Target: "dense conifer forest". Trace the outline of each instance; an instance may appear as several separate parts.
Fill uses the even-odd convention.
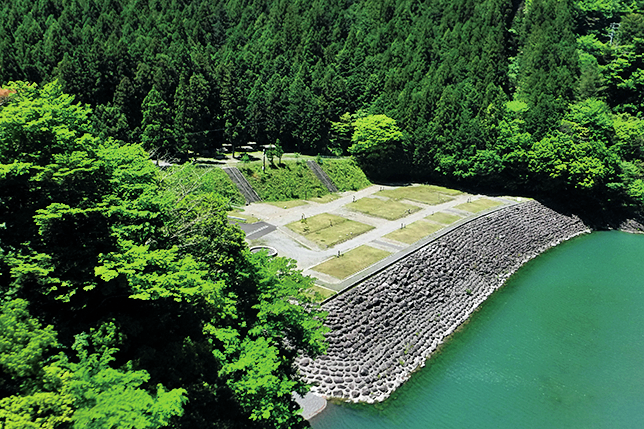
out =
[[[197,155],[212,156],[225,145],[277,144],[287,151],[315,155],[352,155],[373,180],[428,180],[489,191],[553,197],[603,207],[640,207],[644,202],[644,6],[643,0],[168,0],[6,0],[0,6],[0,212],[0,428],[279,428],[303,426],[290,392],[305,390],[292,363],[301,350],[313,355],[324,351],[322,315],[306,292],[312,280],[301,275],[290,261],[249,254],[240,231],[226,222],[227,199],[195,186],[188,171],[160,171],[149,160],[150,155],[186,160]]]
[[[541,0],[519,1],[487,0],[328,0],[298,1],[274,0],[232,1],[40,0],[36,2],[12,0],[0,7],[0,82],[15,80],[47,82],[57,79],[66,91],[94,108],[95,133],[128,142],[142,142],[146,149],[185,159],[192,153],[214,153],[222,144],[279,143],[287,151],[311,154],[347,154],[353,138],[354,121],[372,115],[387,115],[403,133],[383,150],[375,144],[376,156],[362,156],[363,166],[374,177],[400,176],[457,182],[466,185],[545,193],[563,191],[586,198],[590,194],[603,201],[619,198],[642,200],[644,191],[639,160],[642,142],[644,6],[641,0]],[[381,168],[393,156],[400,169]]]

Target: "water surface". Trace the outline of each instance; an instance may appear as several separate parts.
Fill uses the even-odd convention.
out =
[[[527,264],[487,301],[464,328],[455,334],[448,344],[386,402],[376,405],[329,405],[323,413],[311,421],[313,429],[457,428],[644,428],[644,262],[644,236],[615,232],[598,232],[574,239],[550,250]]]

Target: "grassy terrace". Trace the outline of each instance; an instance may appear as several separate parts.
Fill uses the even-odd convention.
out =
[[[416,206],[402,203],[394,200],[384,200],[366,197],[358,200],[352,203],[347,204],[345,207],[352,210],[361,212],[365,214],[390,220],[395,220],[403,217],[422,209]]]
[[[461,192],[437,186],[420,185],[418,186],[410,186],[384,190],[377,193],[374,195],[387,197],[396,200],[406,199],[412,201],[416,201],[425,204],[434,205],[453,200],[453,196],[461,194]]]
[[[454,208],[466,211],[473,213],[477,213],[484,210],[497,206],[501,205],[502,203],[489,199],[485,198],[481,198],[471,202],[458,205],[454,207]]]
[[[323,248],[330,247],[353,238],[374,228],[373,227],[362,223],[343,218],[339,216],[323,213],[303,220],[290,223],[286,226],[294,232],[304,236],[318,245]]]
[[[412,244],[433,233],[443,228],[444,226],[423,220],[419,220],[413,223],[386,235],[383,237],[393,240],[408,244]]]
[[[389,252],[366,245],[362,245],[337,257],[335,257],[312,268],[312,270],[332,276],[339,279],[344,279],[368,267],[390,255]]]
[[[449,225],[463,218],[457,215],[443,212],[438,212],[426,217],[425,219],[444,225]]]

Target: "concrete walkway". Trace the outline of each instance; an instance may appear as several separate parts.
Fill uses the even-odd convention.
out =
[[[438,212],[457,214],[465,218],[476,217],[476,214],[456,209],[455,206],[484,197],[477,195],[463,194],[455,196],[453,200],[435,205],[423,204],[415,201],[403,200],[401,202],[419,207],[419,211],[393,221],[370,216],[348,209],[346,205],[361,198],[368,197],[383,189],[393,189],[397,187],[374,185],[356,192],[344,192],[339,199],[323,204],[309,201],[304,205],[288,209],[279,208],[270,204],[262,203],[255,203],[246,207],[244,212],[277,227],[275,231],[269,233],[256,240],[249,240],[252,245],[267,245],[276,248],[279,255],[295,259],[299,269],[303,270],[304,274],[316,277],[320,285],[333,290],[341,290],[347,282],[312,270],[314,266],[337,255],[338,251],[344,253],[362,245],[368,245],[389,251],[394,254],[404,252],[412,246],[382,237],[401,228],[401,224],[407,225]],[[327,249],[322,249],[314,243],[288,229],[285,225],[301,220],[303,215],[308,218],[322,213],[328,213],[373,226],[374,229]],[[485,197],[499,202],[503,205],[515,203],[515,200],[495,197]],[[440,230],[434,234],[440,234]]]

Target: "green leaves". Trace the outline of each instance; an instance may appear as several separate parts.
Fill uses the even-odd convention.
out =
[[[392,163],[404,164],[403,151],[403,134],[396,124],[395,120],[384,115],[373,115],[356,119],[353,124],[354,131],[352,138],[352,144],[348,149],[349,153],[353,155],[366,174],[379,177],[391,177],[397,169],[391,168]]]

